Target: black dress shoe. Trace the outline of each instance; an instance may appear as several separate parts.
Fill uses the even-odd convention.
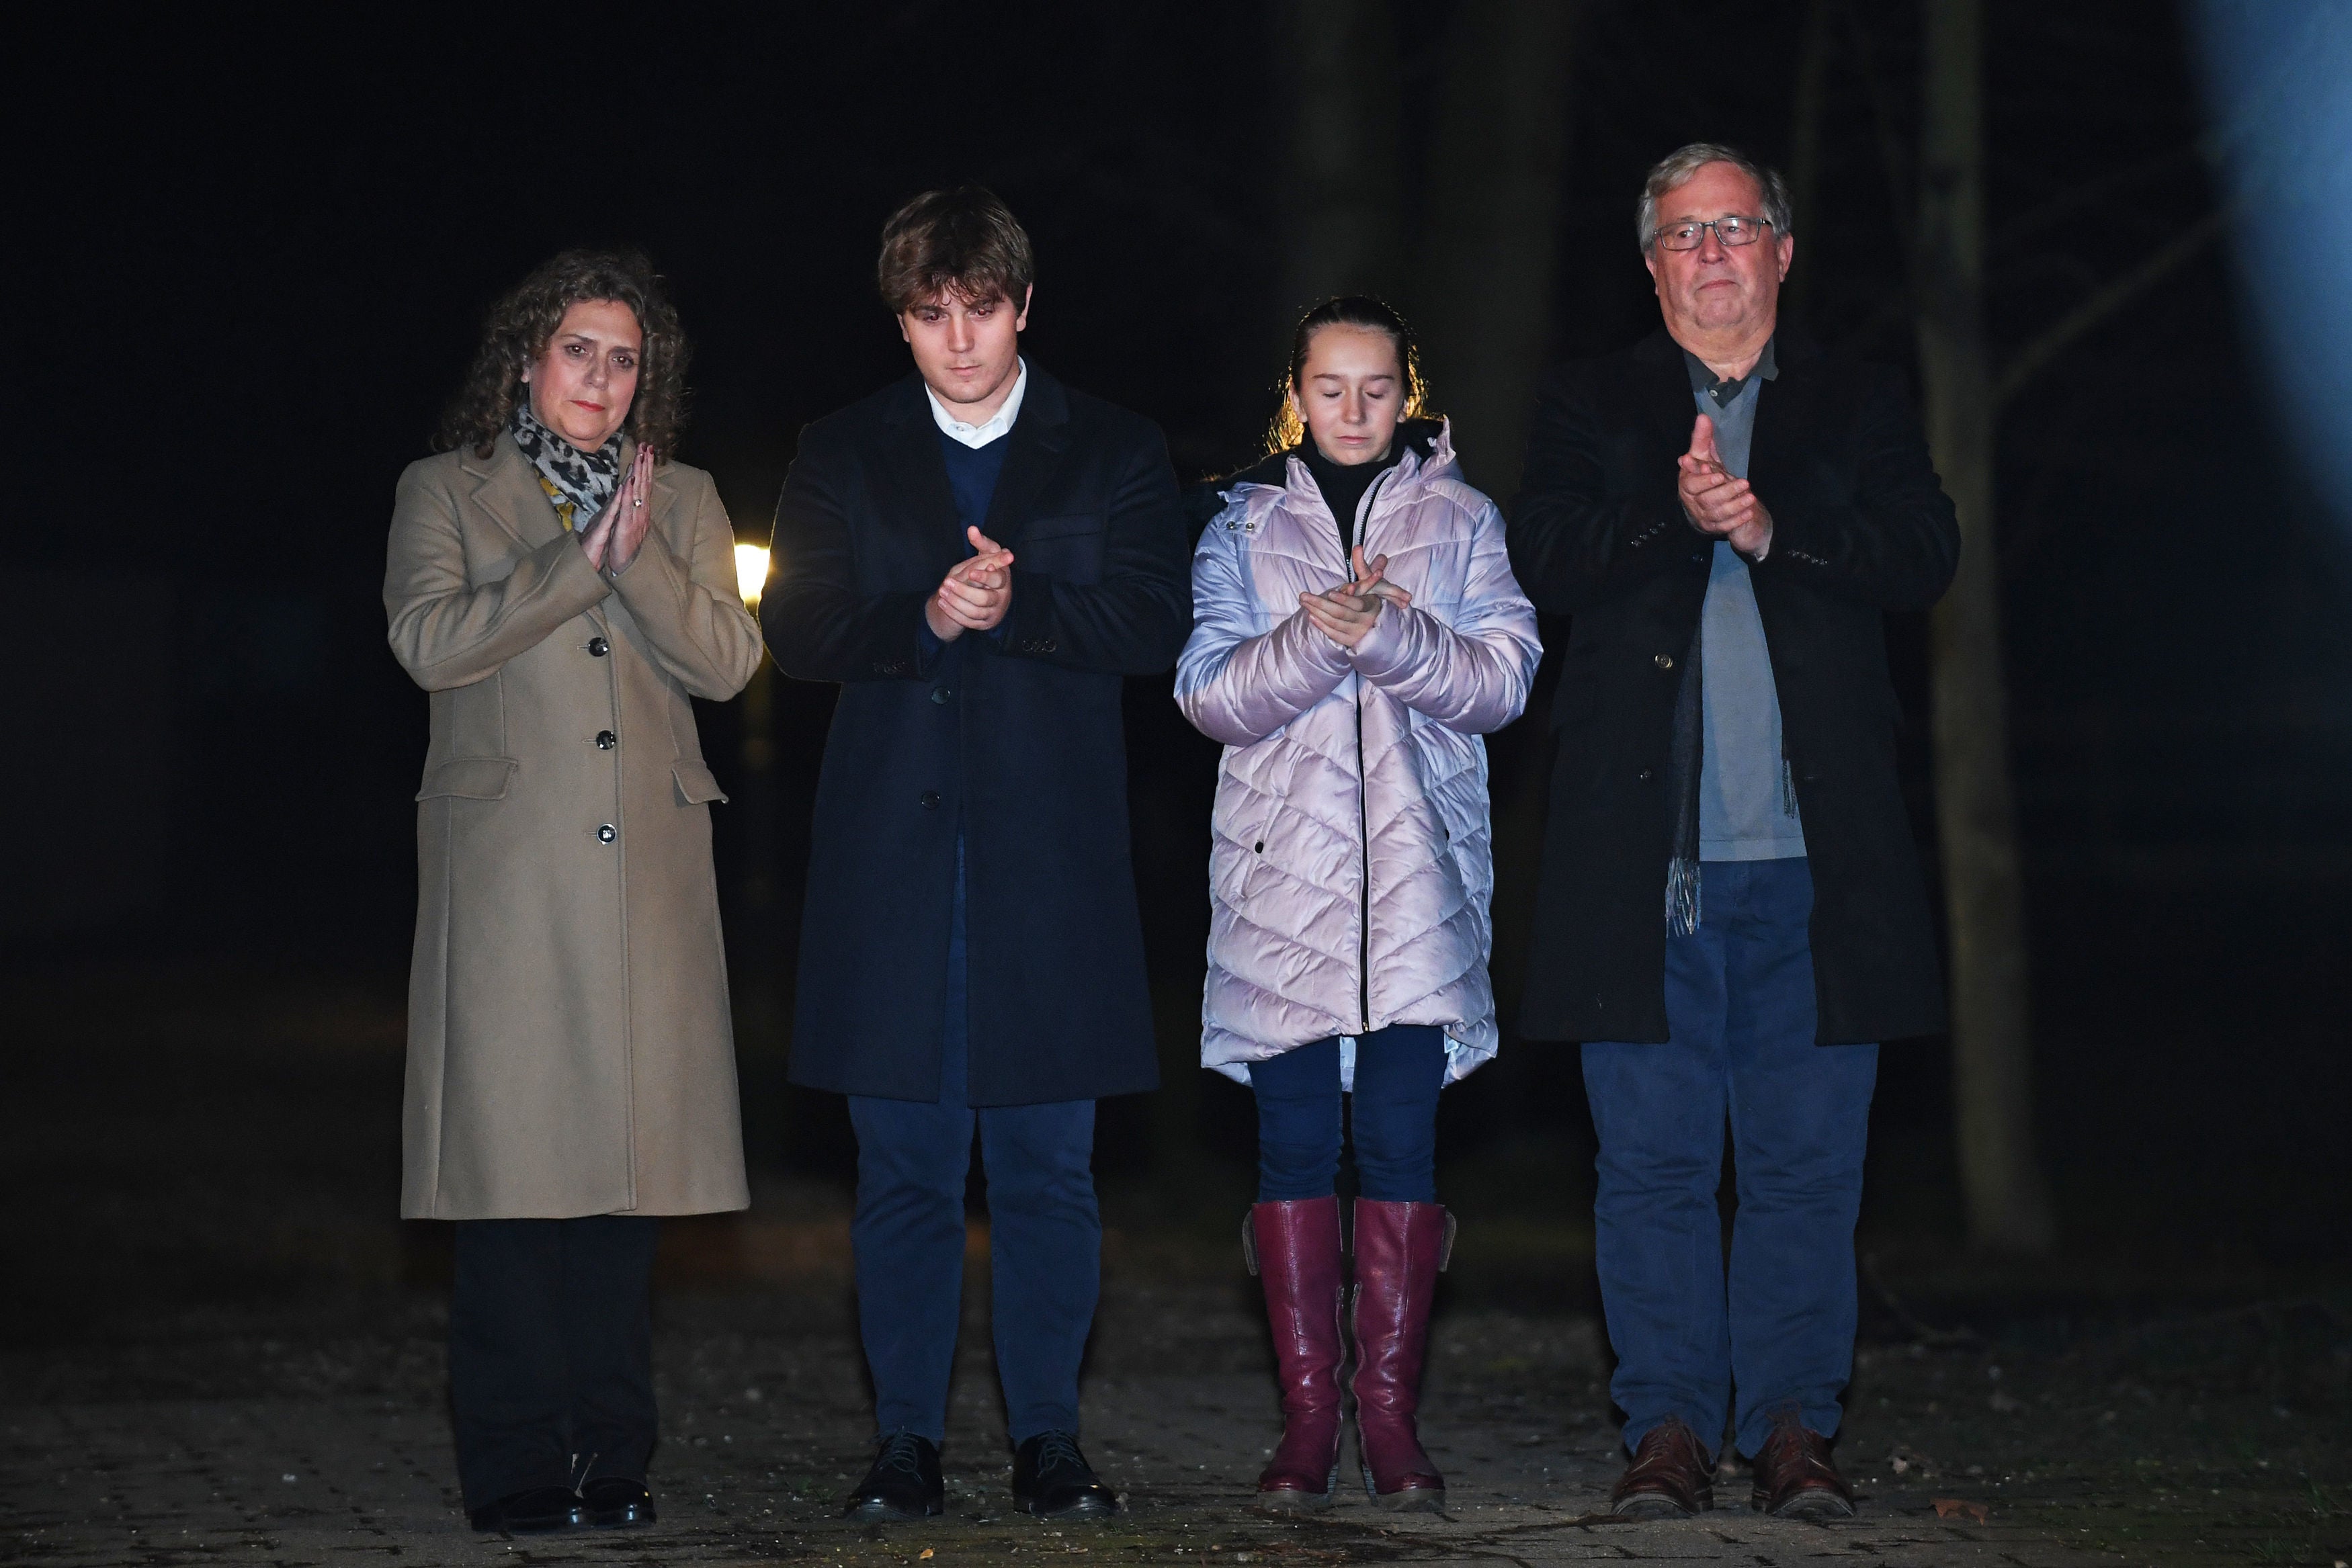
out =
[[[1117,1494],[1100,1481],[1078,1448],[1073,1433],[1051,1430],[1027,1439],[1017,1448],[1013,1475],[1013,1491],[1016,1509],[1041,1519],[1107,1517],[1118,1511]]]
[[[536,1533],[578,1526],[583,1520],[581,1497],[566,1487],[546,1486],[511,1493],[470,1512],[469,1521],[474,1531],[484,1532]]]
[[[622,1477],[608,1476],[589,1480],[581,1487],[580,1500],[589,1523],[599,1527],[622,1527],[654,1524],[658,1520],[652,1495],[644,1482]]]
[[[883,1440],[869,1471],[847,1499],[842,1516],[861,1521],[910,1521],[940,1515],[944,1511],[944,1495],[938,1448],[924,1437],[900,1432]]]

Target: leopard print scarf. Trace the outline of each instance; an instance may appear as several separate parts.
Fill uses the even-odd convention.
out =
[[[583,452],[545,426],[532,414],[527,399],[518,400],[509,428],[519,449],[530,460],[567,532],[584,527],[600,514],[619,486],[623,439],[618,431],[595,452]]]

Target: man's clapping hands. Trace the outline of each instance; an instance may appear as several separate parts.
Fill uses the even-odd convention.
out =
[[[1008,609],[1012,589],[1010,570],[1014,555],[974,528],[967,528],[967,536],[977,553],[950,570],[924,610],[929,628],[942,642],[951,642],[967,631],[989,632],[1000,624]]]
[[[1742,555],[1760,561],[1769,550],[1773,529],[1773,517],[1745,479],[1729,475],[1717,449],[1713,422],[1702,413],[1696,420],[1689,450],[1678,458],[1678,495],[1687,518],[1702,533],[1727,540]]]

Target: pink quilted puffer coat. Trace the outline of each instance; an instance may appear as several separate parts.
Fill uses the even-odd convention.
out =
[[[1497,507],[1461,479],[1447,427],[1375,483],[1360,507],[1356,531],[1368,559],[1388,555],[1386,576],[1412,593],[1410,609],[1385,604],[1373,629],[1352,653],[1317,630],[1297,605],[1300,591],[1324,591],[1351,579],[1336,521],[1300,459],[1270,460],[1223,491],[1227,504],[1204,530],[1193,558],[1195,627],[1179,662],[1176,697],[1192,725],[1224,745],[1213,821],[1209,966],[1203,1005],[1203,1064],[1245,1082],[1246,1064],[1327,1037],[1351,1037],[1396,1024],[1443,1026],[1448,1037],[1448,1081],[1466,1074],[1496,1053],[1497,1032],[1488,964],[1492,866],[1486,750],[1481,737],[1520,715],[1540,655],[1535,612],[1511,574]],[[1343,1046],[1343,1078],[1352,1074],[1352,1046]]]

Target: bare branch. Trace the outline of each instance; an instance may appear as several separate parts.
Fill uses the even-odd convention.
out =
[[[2220,235],[2227,219],[2226,209],[2216,209],[2153,252],[2140,266],[2102,287],[2019,351],[1997,378],[1993,392],[1996,407],[2005,403],[2078,339],[2133,302],[2192,257]]]
[[[2169,173],[2195,160],[2199,149],[2192,146],[2173,149],[2132,165],[2110,171],[2063,192],[2008,223],[1990,240],[1988,248],[1996,253],[2011,250],[2029,237],[2072,216],[2077,210],[2160,175]]]

